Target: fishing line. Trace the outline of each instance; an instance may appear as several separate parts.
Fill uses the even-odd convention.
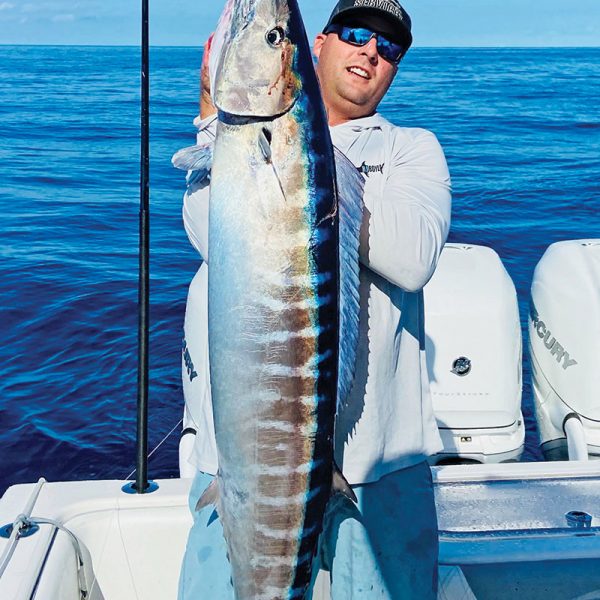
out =
[[[166,435],[150,453],[148,454],[147,459],[150,459],[153,455],[166,441],[175,431],[179,427],[183,424],[183,417],[178,422]],[[129,481],[136,472],[136,468],[126,477],[124,481]]]

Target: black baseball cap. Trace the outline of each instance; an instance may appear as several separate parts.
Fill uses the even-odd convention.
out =
[[[383,34],[391,40],[402,44],[408,49],[412,43],[411,24],[410,16],[396,0],[339,0],[329,18],[324,30],[333,23],[341,23],[356,26],[362,25],[376,32]]]

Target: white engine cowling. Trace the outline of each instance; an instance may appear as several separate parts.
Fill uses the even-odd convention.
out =
[[[565,432],[565,419],[573,415],[581,421],[588,451],[592,455],[600,455],[600,239],[557,242],[549,247],[536,267],[532,284],[529,326],[529,346],[532,365],[532,383],[542,449],[547,459],[567,459],[567,442]]]
[[[435,457],[434,462],[461,460],[483,462],[498,462],[518,459],[523,451],[525,430],[521,411],[522,369],[521,365],[522,341],[516,290],[497,253],[489,247],[461,244],[446,244],[434,276],[424,289],[426,349],[433,405],[444,445],[443,451]]]

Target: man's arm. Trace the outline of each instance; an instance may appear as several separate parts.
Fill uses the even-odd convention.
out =
[[[393,160],[382,197],[374,198],[373,194],[365,193],[365,216],[361,233],[361,262],[365,265],[397,286],[410,292],[421,290],[432,276],[449,231],[451,204],[450,177],[442,149],[433,133],[419,129],[413,129],[402,135],[397,135],[392,152]]]
[[[200,115],[201,119],[206,119],[215,114],[217,110],[213,103],[211,94],[209,65],[209,56],[214,34],[211,34],[204,46],[203,57],[200,73]]]
[[[183,206],[183,220],[185,230],[191,243],[198,251],[206,263],[208,259],[208,223],[209,185],[198,185],[192,183],[185,192]],[[211,34],[204,47],[204,51],[200,74],[200,115],[194,119],[194,124],[198,128],[197,139],[197,144],[202,145],[214,142],[217,122],[216,115],[217,111],[212,101],[210,86],[209,65],[209,56],[213,37]]]
[[[191,243],[201,255],[204,261],[208,262],[208,223],[209,201],[209,185],[205,183],[200,185],[191,182],[184,195],[183,202],[183,220],[185,230]],[[216,113],[205,119],[196,118],[193,123],[198,127],[197,144],[202,145],[213,143],[215,138],[217,121]]]

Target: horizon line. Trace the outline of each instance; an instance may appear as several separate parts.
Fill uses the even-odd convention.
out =
[[[505,45],[501,46],[487,45],[419,45],[411,47],[414,49],[600,49],[600,45],[549,45],[545,46],[539,45]],[[0,47],[72,47],[92,47],[139,48],[141,44],[92,44],[74,43],[70,44],[56,43],[6,43],[0,42]],[[204,48],[204,44],[196,45],[151,44],[149,48]]]

